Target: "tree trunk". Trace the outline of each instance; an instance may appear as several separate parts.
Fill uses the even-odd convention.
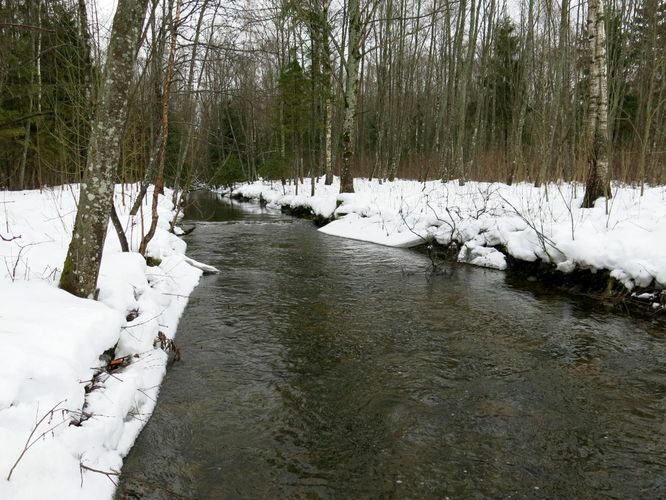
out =
[[[124,229],[117,213],[114,203],[112,201],[111,207],[111,211],[110,215],[111,217],[111,221],[118,237],[122,252],[129,252],[130,250],[128,241],[125,234]]]
[[[119,0],[114,20],[108,54],[91,131],[87,156],[87,163],[81,188],[78,209],[72,237],[60,280],[60,287],[80,297],[95,298],[96,286],[113,197],[114,183],[120,152],[120,146],[128,108],[128,96],[142,31],[148,0]]]
[[[459,40],[460,45],[459,56],[463,59],[459,74],[463,80],[458,82],[459,92],[456,105],[457,106],[456,145],[454,152],[454,157],[455,175],[458,179],[459,186],[463,186],[467,178],[465,156],[469,154],[466,149],[467,137],[467,118],[468,98],[469,88],[472,83],[472,73],[478,28],[478,22],[480,2],[477,7],[476,0],[471,0],[470,5],[470,16],[469,20],[467,54],[463,56],[462,45],[462,39]],[[460,10],[461,35],[464,30],[465,18],[465,2],[460,2]]]
[[[606,41],[604,19],[604,0],[589,0],[587,24],[588,30],[588,41],[591,58],[590,63],[590,97],[587,127],[588,153],[588,175],[586,185],[586,190],[582,206],[586,208],[592,207],[597,199],[605,196],[610,198],[610,190],[608,164],[607,111],[607,81],[606,58]]]
[[[161,141],[159,161],[152,201],[151,210],[151,225],[148,232],[143,238],[139,247],[139,253],[145,255],[148,244],[154,235],[157,227],[158,217],[158,211],[157,211],[159,195],[164,193],[164,169],[166,157],[169,123],[169,105],[171,84],[173,77],[177,44],[177,28],[180,18],[181,4],[181,0],[176,0],[176,7],[175,16],[172,20],[171,39],[169,57],[163,84],[162,97],[161,134]]]
[[[188,151],[192,138],[195,125],[195,116],[197,99],[196,94],[193,94],[194,76],[196,57],[199,45],[202,24],[209,0],[204,0],[203,4],[200,8],[199,16],[195,31],[194,41],[192,47],[186,91],[189,102],[188,103],[187,113],[188,125],[186,134],[181,139],[174,182],[172,201],[175,207],[178,203],[179,193],[181,184],[180,180]],[[201,64],[205,64],[205,57]]]
[[[143,179],[140,185],[140,189],[129,213],[132,216],[136,216],[142,204],[149,185],[154,176],[159,158],[162,141],[161,135],[163,129],[159,128],[156,135],[154,144],[150,152],[150,155],[148,161],[148,165],[146,168]]]
[[[324,137],[325,147],[325,185],[331,185],[333,181],[332,152],[332,128],[333,112],[332,97],[327,94],[325,108],[325,133]]]
[[[359,65],[361,57],[360,49],[361,35],[361,24],[359,0],[349,0],[348,54],[346,64],[346,74],[344,104],[344,117],[342,138],[343,144],[343,159],[341,173],[340,193],[354,193],[353,176],[351,168],[354,152],[356,103],[357,105],[357,91],[359,76]]]
[[[325,122],[324,140],[325,176],[325,185],[331,185],[333,181],[332,132],[333,122],[333,64],[329,44],[330,28],[328,11],[330,0],[325,0],[322,12],[323,39],[322,46],[322,71],[323,69],[322,81],[325,87],[323,91],[325,104],[324,106]]]
[[[515,179],[518,172],[523,169],[524,165],[523,136],[525,125],[527,112],[530,96],[530,80],[534,78],[532,73],[533,52],[534,26],[534,0],[528,0],[528,16],[527,37],[523,49],[523,54],[524,68],[521,69],[518,81],[519,94],[516,96],[519,100],[517,117],[512,117],[514,122],[512,127],[511,140],[509,147],[511,162],[507,184],[511,185]],[[545,166],[546,162],[544,157],[543,163]]]

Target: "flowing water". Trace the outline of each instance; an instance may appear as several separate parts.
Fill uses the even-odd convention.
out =
[[[429,259],[422,253],[336,238],[319,233],[310,222],[224,202],[204,192],[187,214],[197,229],[187,237],[191,257],[219,267],[220,275],[202,277],[181,320],[177,338],[184,359],[174,364],[165,378],[156,410],[126,461],[117,498],[666,498],[666,336],[663,325],[611,314],[583,299],[547,291],[535,284],[513,283],[505,273],[454,264],[433,276]]]

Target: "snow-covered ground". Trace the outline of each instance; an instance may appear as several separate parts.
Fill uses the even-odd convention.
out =
[[[174,210],[169,195],[160,199],[160,224],[147,253],[162,260],[158,267],[147,267],[144,259],[136,253],[121,253],[116,234],[110,226],[99,281],[99,302],[75,298],[56,287],[73,227],[78,187],[68,186],[38,191],[0,192],[0,353],[0,498],[25,499],[56,497],[71,499],[110,498],[124,457],[153,409],[168,356],[156,342],[160,331],[172,339],[189,294],[200,278],[199,264],[184,256],[186,244],[167,230]],[[566,273],[576,269],[607,270],[628,288],[666,288],[666,187],[647,188],[643,197],[636,188],[615,185],[608,206],[599,201],[593,209],[579,209],[583,188],[570,184],[551,184],[546,189],[524,184],[513,185],[468,182],[463,188],[455,183],[400,181],[381,184],[357,178],[355,194],[338,195],[338,184],[326,187],[321,179],[312,198],[309,184],[300,187],[302,195],[295,195],[293,186],[258,182],[237,187],[235,192],[250,198],[262,198],[274,207],[310,208],[314,215],[337,219],[320,229],[324,233],[405,248],[429,241],[458,245],[460,261],[500,269],[507,267],[507,255],[526,261],[544,260]],[[136,186],[116,189],[116,207],[134,249],[151,220],[148,207],[135,219],[127,215]],[[115,358],[127,357],[128,365],[111,374],[94,375],[108,362],[99,355],[116,345]],[[659,296],[650,295],[644,298],[658,302]]]
[[[79,186],[65,186],[40,191],[0,192],[0,353],[0,499],[27,499],[52,498],[74,499],[111,498],[121,463],[153,409],[168,357],[156,341],[160,331],[169,339],[174,336],[179,318],[202,272],[184,255],[186,244],[167,230],[174,211],[169,195],[160,198],[158,229],[146,253],[162,260],[158,267],[149,267],[139,253],[121,253],[116,233],[110,224],[99,279],[99,301],[82,300],[56,288],[71,235]],[[116,187],[116,205],[133,249],[138,247],[143,219],[127,216],[137,186]],[[115,358],[126,357],[126,366],[110,374],[95,375],[108,361],[99,356],[117,344]],[[150,223],[150,208],[144,204],[143,227],[147,233]],[[153,194],[150,189],[145,202],[149,204]]]
[[[578,269],[607,270],[630,290],[636,287],[666,288],[666,186],[647,188],[642,197],[638,188],[614,184],[608,206],[602,199],[591,209],[579,209],[585,189],[581,186],[568,183],[551,184],[541,188],[525,183],[510,186],[499,183],[469,182],[461,188],[456,181],[447,183],[398,180],[384,183],[362,179],[355,179],[355,194],[338,195],[338,178],[332,186],[325,186],[321,178],[316,184],[316,196],[310,197],[310,180],[300,187],[300,195],[294,195],[294,185],[262,182],[236,186],[234,193],[250,198],[262,198],[272,206],[307,207],[317,216],[336,219],[319,230],[324,233],[398,247],[411,247],[433,240],[445,245],[455,243],[459,248],[458,261],[504,270],[507,265],[507,254],[516,259],[533,262],[539,260],[554,264],[557,269],[565,273]]]

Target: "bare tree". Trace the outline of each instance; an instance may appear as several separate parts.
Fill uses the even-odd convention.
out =
[[[119,0],[113,24],[110,42],[89,143],[86,167],[81,188],[77,214],[72,236],[60,281],[60,287],[78,296],[92,298],[96,295],[96,286],[114,191],[114,179],[120,153],[120,145],[126,120],[129,91],[141,36],[148,0]]]
[[[153,237],[157,228],[158,218],[158,203],[159,195],[163,194],[164,186],[164,170],[166,159],[168,134],[169,128],[169,111],[170,93],[174,70],[177,47],[178,27],[181,11],[181,0],[175,0],[175,13],[171,19],[170,48],[165,77],[163,83],[161,109],[161,132],[160,137],[161,141],[159,159],[155,182],[151,207],[151,224],[148,232],[141,241],[139,248],[139,252],[144,256],[148,244]],[[174,7],[172,2],[169,7]]]
[[[610,197],[608,158],[608,113],[605,24],[604,15],[604,0],[589,0],[587,24],[589,49],[590,53],[590,87],[589,108],[587,120],[588,160],[589,168],[583,207],[592,207],[599,197]]]
[[[362,28],[360,0],[348,0],[348,13],[347,56],[345,64],[346,74],[344,90],[344,117],[342,133],[343,151],[342,159],[340,193],[354,193],[352,165],[355,141],[355,122],[357,103],[357,95],[359,79],[359,70],[361,58]]]

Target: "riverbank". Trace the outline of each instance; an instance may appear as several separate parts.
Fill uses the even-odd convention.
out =
[[[502,270],[509,268],[533,278],[593,288],[595,292],[629,301],[648,312],[657,314],[665,312],[666,262],[666,186],[647,187],[642,197],[639,188],[614,184],[610,201],[599,200],[593,209],[581,209],[584,186],[571,183],[551,184],[537,188],[530,184],[522,183],[511,186],[499,183],[469,182],[462,187],[456,182],[442,183],[438,181],[421,182],[400,180],[382,183],[365,179],[355,179],[355,193],[338,195],[339,179],[328,187],[318,178],[314,196],[310,196],[310,181],[300,186],[300,195],[293,185],[259,182],[236,186],[231,195],[245,199],[252,199],[297,215],[307,215],[324,224],[319,230],[328,234],[391,246],[408,248],[423,245],[436,245],[444,248],[460,262]]]
[[[116,232],[109,226],[100,273],[98,301],[80,299],[56,288],[74,223],[79,186],[61,186],[41,191],[0,192],[0,254],[4,265],[0,266],[0,339],[3,356],[0,365],[0,485],[0,498],[23,499],[54,497],[73,499],[112,498],[122,461],[153,411],[169,355],[178,321],[202,272],[185,255],[186,243],[168,231],[174,210],[169,190],[159,200],[159,221],[157,231],[147,250],[152,266],[138,253],[122,253]],[[150,227],[150,189],[139,217],[128,216],[137,186],[117,186],[115,196],[119,216],[132,249],[137,249],[142,232]]]

